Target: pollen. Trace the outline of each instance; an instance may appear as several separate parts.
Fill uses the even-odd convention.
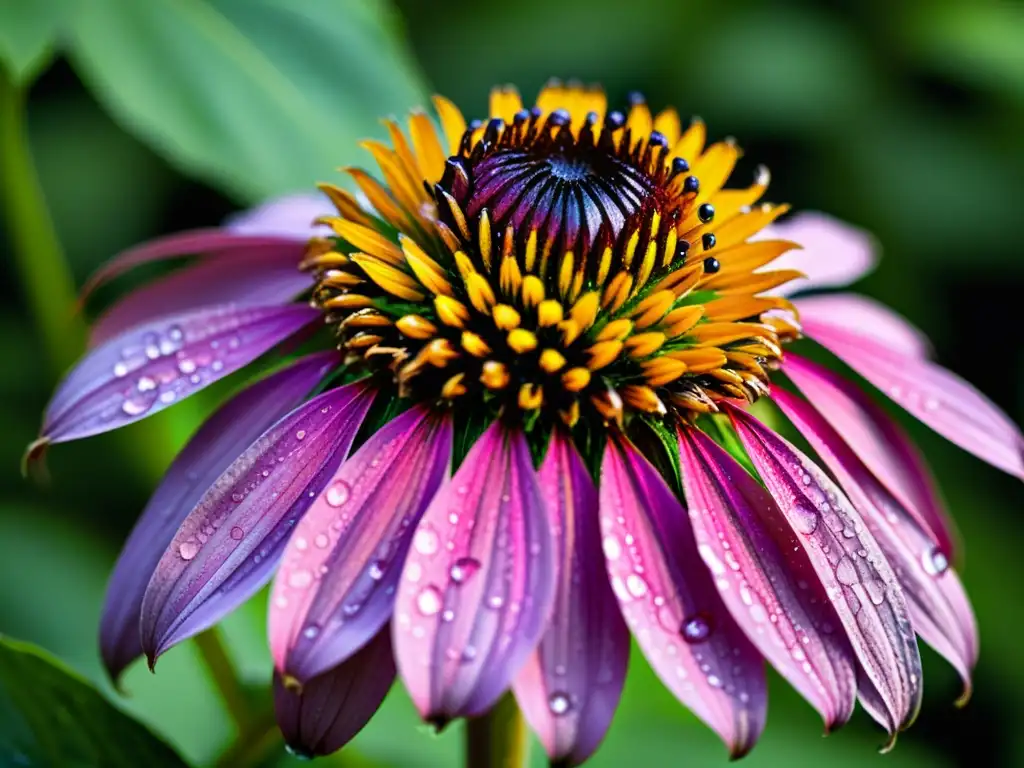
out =
[[[717,410],[723,400],[752,402],[768,391],[770,374],[781,362],[782,344],[800,335],[797,312],[775,289],[801,275],[792,270],[770,268],[773,261],[796,245],[778,239],[749,240],[788,209],[761,201],[770,179],[762,167],[749,185],[725,188],[741,151],[732,140],[707,144],[705,125],[697,120],[686,129],[671,108],[654,115],[641,99],[624,111],[610,110],[600,89],[553,83],[542,90],[534,107],[524,107],[514,88],[495,89],[487,118],[467,121],[447,99],[435,98],[438,126],[421,110],[411,115],[406,136],[398,122],[387,122],[391,143],[366,142],[380,173],[348,169],[353,182],[373,206],[364,210],[353,195],[333,185],[321,186],[339,213],[323,220],[334,234],[312,240],[301,267],[317,277],[312,303],[322,310],[348,365],[360,365],[383,381],[393,380],[409,397],[442,402],[471,402],[508,413],[544,413],[571,426],[588,418],[620,422],[631,414],[688,419]]]

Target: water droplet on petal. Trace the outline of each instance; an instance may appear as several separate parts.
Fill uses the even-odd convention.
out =
[[[312,574],[307,570],[298,570],[289,575],[288,582],[288,586],[299,589],[309,586],[313,580]]]
[[[844,556],[835,567],[835,574],[838,582],[845,585],[850,586],[859,582],[859,576],[852,560],[848,556]]]
[[[418,595],[416,601],[416,605],[421,614],[427,616],[431,616],[436,614],[440,611],[442,604],[441,594],[437,588],[432,586],[427,586]]]
[[[237,541],[242,539],[244,535],[244,530],[238,526],[233,526],[230,531],[230,536],[232,539]]]
[[[551,695],[548,702],[550,710],[554,715],[564,715],[571,709],[571,703],[569,698],[565,693],[557,692]]]
[[[460,584],[465,581],[478,571],[481,565],[479,561],[473,558],[465,557],[457,560],[453,563],[449,571],[449,574],[453,582]]]
[[[330,542],[329,538],[326,534],[322,533],[315,536],[314,541],[314,545],[319,548],[323,549],[327,548]]]
[[[791,507],[792,523],[795,530],[805,535],[810,535],[814,533],[817,527],[819,519],[817,512],[814,508],[799,501]]]
[[[424,555],[432,555],[438,550],[439,540],[437,533],[428,525],[424,525],[416,531],[414,538],[414,547],[416,551]]]
[[[306,435],[307,434],[305,430],[300,430],[296,432],[295,438],[300,441],[304,439]]]
[[[315,639],[318,635],[320,631],[320,627],[314,624],[310,624],[304,629],[302,633],[303,637],[310,640]]]
[[[603,540],[603,548],[606,558],[610,561],[616,561],[621,555],[622,549],[619,541],[617,537],[613,535],[608,535]]]
[[[179,554],[182,559],[188,561],[194,558],[198,554],[199,548],[198,542],[188,541],[182,543],[179,547]]]
[[[925,570],[929,575],[936,576],[942,575],[949,567],[949,562],[947,556],[937,547],[933,547],[922,555],[922,564]]]
[[[686,642],[692,644],[700,643],[708,639],[712,630],[712,623],[710,614],[701,612],[685,618],[680,629],[680,633]]]
[[[150,400],[134,399],[127,399],[122,405],[122,411],[129,416],[137,416],[143,414],[151,407],[152,403]]]
[[[350,497],[351,490],[349,484],[342,480],[336,480],[328,489],[325,495],[326,501],[331,507],[339,507],[345,504]]]
[[[626,589],[635,597],[641,597],[647,593],[647,584],[643,578],[635,573],[630,573],[626,579]]]

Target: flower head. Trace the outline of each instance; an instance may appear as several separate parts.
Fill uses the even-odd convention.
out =
[[[787,347],[807,335],[937,432],[1005,471],[1024,477],[1024,441],[1017,426],[967,383],[930,361],[923,335],[884,307],[847,293],[790,300],[786,293],[853,280],[872,264],[868,237],[818,214],[772,224],[787,208],[759,202],[769,181],[763,169],[746,188],[724,188],[740,152],[732,140],[708,145],[699,120],[684,131],[672,109],[656,116],[637,98],[626,113],[608,110],[600,90],[552,84],[526,109],[510,87],[493,91],[489,120],[467,123],[450,101],[435,99],[441,131],[425,113],[413,113],[406,131],[389,121],[390,144],[367,142],[381,173],[349,170],[362,199],[332,185],[322,187],[336,210],[293,233],[288,201],[223,230],[180,235],[121,256],[99,279],[144,260],[198,251],[206,257],[115,305],[97,325],[94,348],[61,385],[47,413],[40,445],[93,434],[142,418],[325,323],[334,348],[303,357],[246,388],[211,418],[175,461],[128,542],[112,578],[100,641],[113,676],[143,652],[150,658],[212,624],[274,577],[269,622],[279,722],[296,749],[318,754],[338,748],[361,728],[399,674],[424,718],[436,723],[486,712],[509,687],[553,759],[577,765],[598,748],[623,690],[631,632],[666,687],[718,732],[736,756],[754,746],[766,714],[765,658],[819,711],[828,729],[846,722],[857,701],[894,736],[914,719],[922,696],[918,635],[954,664],[968,689],[978,647],[975,621],[955,571],[956,538],[923,460],[900,427],[856,385]],[[768,397],[818,457],[804,453],[747,409]]]

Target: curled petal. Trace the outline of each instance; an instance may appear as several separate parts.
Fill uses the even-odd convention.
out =
[[[275,236],[285,238],[291,238],[304,243],[312,236],[328,231],[327,227],[313,223],[316,219],[329,215],[336,215],[336,211],[324,194],[296,194],[280,197],[266,202],[246,211],[232,215],[224,223],[226,229],[237,234],[251,236]]]
[[[963,590],[946,557],[934,542],[931,535],[879,481],[814,407],[788,392],[777,390],[772,397],[789,419],[795,424],[837,479],[871,531],[888,560],[892,563],[909,605],[912,622],[917,633],[953,664],[964,680],[965,696],[970,692],[970,673],[976,659],[977,639],[973,615],[968,622],[957,607]]]
[[[266,307],[219,307],[183,313],[139,326],[107,342],[87,354],[60,384],[47,409],[40,441],[53,444],[109,431],[152,415],[208,386],[252,361],[320,316],[315,308],[297,305]]]
[[[100,627],[100,648],[105,668],[115,682],[126,667],[143,653],[138,630],[143,595],[152,573],[181,523],[213,482],[264,430],[299,404],[331,368],[340,361],[334,351],[311,355],[255,383],[235,396],[209,418],[175,459],[135,525],[122,550],[108,584]]]
[[[839,293],[801,298],[794,301],[802,319],[811,323],[822,322],[846,328],[908,355],[918,358],[926,358],[932,355],[932,345],[926,335],[909,321],[878,301],[854,293]]]
[[[96,289],[139,265],[158,262],[191,255],[202,255],[212,259],[235,257],[239,259],[238,264],[245,264],[244,259],[256,255],[287,252],[296,254],[296,269],[305,247],[305,239],[263,234],[242,234],[223,229],[212,228],[187,231],[155,239],[126,250],[105,263],[89,277],[81,291],[80,301],[84,302]]]
[[[314,677],[354,654],[391,618],[395,590],[418,520],[449,472],[452,437],[451,417],[417,406],[391,421],[366,442],[355,455],[341,466],[292,534],[274,584],[269,621],[270,645],[277,669],[301,681]]]
[[[812,460],[751,416],[733,406],[725,406],[755,467],[793,530],[800,535],[805,549],[847,634],[861,666],[885,703],[892,722],[901,730],[911,724],[919,709],[922,690],[920,659],[906,601],[889,561],[845,495]]]
[[[557,578],[554,540],[524,433],[494,424],[476,441],[450,483],[440,490],[418,525],[401,578],[395,607],[394,636],[399,671],[419,711],[426,719],[442,723],[456,717],[478,715],[492,706],[512,681],[540,639],[552,609]]]
[[[302,253],[301,244],[260,249],[246,254],[245,260],[208,260],[182,269],[132,292],[113,306],[93,324],[89,344],[96,346],[140,324],[165,316],[219,304],[231,304],[235,306],[267,306],[286,303],[313,285],[309,276],[295,268]]]
[[[386,626],[366,645],[346,661],[299,686],[287,687],[280,672],[274,675],[274,702],[276,719],[290,751],[301,757],[324,756],[341,749],[366,725],[379,708],[391,687],[396,676],[390,630]]]
[[[773,665],[820,713],[828,731],[848,721],[856,702],[856,666],[850,642],[838,630],[838,620],[805,552],[770,496],[727,452],[699,430],[686,428],[678,433],[684,490],[698,551],[717,580],[721,597],[750,640]]]
[[[883,483],[934,537],[935,542],[949,559],[953,559],[958,549],[958,537],[955,526],[940,497],[930,470],[920,453],[904,430],[881,408],[857,386],[824,367],[788,352],[783,363],[783,371],[843,438],[876,478]]]
[[[911,414],[950,441],[996,467],[1024,480],[1024,437],[1015,423],[973,386],[951,372],[925,359],[912,356],[823,318],[803,318],[803,331],[811,338],[825,347]]]
[[[657,471],[633,445],[624,440],[609,443],[604,453],[600,490],[602,542],[612,587],[628,624],[653,669],[676,696],[720,735],[735,758],[751,750],[762,730],[766,714],[767,699],[763,660],[721,602],[710,572],[701,561],[683,507]]]
[[[373,398],[373,391],[361,382],[320,394],[280,420],[258,438],[218,478],[182,523],[153,573],[143,599],[140,626],[142,645],[152,665],[156,657],[178,642],[214,624],[258,590],[270,578],[292,530],[301,515],[344,460]]]
[[[877,260],[878,245],[870,234],[827,215],[816,212],[804,212],[765,228],[752,240],[781,239],[797,243],[802,246],[802,250],[789,251],[771,263],[771,269],[797,269],[808,277],[787,283],[778,293],[788,295],[801,290],[843,286],[858,280],[873,269]]]
[[[601,549],[597,493],[592,480],[570,439],[556,430],[537,478],[547,504],[551,528],[560,536],[562,564],[559,575],[554,611],[542,640],[516,679],[514,690],[525,717],[539,737],[551,761],[559,765],[579,765],[589,758],[605,735],[622,693],[629,653],[629,635],[608,580]]]

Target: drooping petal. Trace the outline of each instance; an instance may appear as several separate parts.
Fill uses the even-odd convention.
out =
[[[444,722],[455,717],[476,715],[488,709],[506,690],[540,639],[552,610],[557,574],[554,540],[524,433],[494,424],[476,441],[450,483],[443,487],[425,512],[416,531],[399,584],[395,610],[394,633],[398,669],[420,713],[431,721]]]
[[[579,765],[589,758],[604,737],[621,696],[629,655],[629,635],[608,580],[601,549],[597,490],[571,440],[558,431],[553,436],[538,478],[548,509],[551,529],[559,535],[562,560],[554,609],[543,638],[517,678],[513,689],[527,721],[538,735],[552,762],[559,765]]]
[[[877,260],[878,245],[870,234],[822,213],[808,211],[792,216],[788,220],[770,225],[750,240],[780,239],[798,243],[803,249],[788,251],[770,264],[771,270],[796,268],[808,277],[792,281],[774,291],[781,295],[790,295],[800,290],[845,286],[855,281],[872,270]]]
[[[838,627],[838,620],[805,552],[771,497],[727,452],[699,430],[685,428],[678,433],[683,484],[698,551],[716,579],[722,599],[750,640],[784,677],[820,712],[828,731],[848,721],[856,701],[856,666],[851,646]]]
[[[419,405],[392,420],[365,443],[353,457],[344,463],[300,522],[289,541],[272,591],[269,628],[271,650],[277,669],[299,680],[309,679],[340,663],[362,646],[391,618],[395,590],[418,520],[449,473],[452,438],[452,418]]]
[[[390,629],[386,627],[354,655],[341,664],[310,680],[301,686],[287,687],[280,672],[274,675],[274,701],[276,718],[289,749],[300,757],[325,756],[340,749],[355,737],[377,711],[391,687],[396,676]]]
[[[251,236],[263,235],[295,239],[304,243],[312,236],[329,231],[328,227],[313,223],[320,217],[337,213],[326,196],[319,193],[309,194],[301,193],[281,197],[267,201],[251,209],[229,216],[224,223],[225,228],[233,233]]]
[[[868,468],[932,534],[941,550],[951,561],[957,553],[959,540],[954,522],[947,512],[926,462],[905,431],[859,387],[820,365],[788,352],[782,365],[784,372],[843,438]]]
[[[40,440],[53,444],[109,431],[154,414],[252,362],[269,349],[320,317],[318,310],[301,304],[269,307],[219,307],[183,313],[139,326],[109,341],[87,354],[60,384],[47,409]]]
[[[1015,423],[973,386],[948,370],[925,359],[910,355],[860,334],[846,326],[834,324],[823,318],[814,317],[801,320],[805,334],[829,350],[907,411],[950,441],[996,467],[1024,480],[1024,437]]]
[[[912,722],[919,708],[922,690],[920,659],[906,601],[895,574],[877,542],[845,495],[815,463],[784,439],[744,412],[732,406],[725,406],[746,449],[765,484],[794,531],[800,535],[804,547],[844,627],[862,668],[885,702],[893,723],[901,730]]]
[[[143,595],[152,573],[179,526],[210,485],[264,430],[299,404],[331,368],[339,363],[339,356],[332,351],[311,355],[255,383],[231,399],[207,420],[173,462],[139,518],[124,546],[108,583],[100,628],[100,650],[107,672],[115,682],[126,667],[143,653],[139,633],[139,620]]]
[[[722,603],[708,569],[700,559],[685,510],[655,468],[630,443],[610,442],[604,453],[600,490],[602,542],[612,586],[627,622],[649,662],[667,687],[685,704],[719,734],[735,758],[752,749],[764,725],[767,702],[763,660]]]
[[[245,259],[279,254],[283,256],[293,254],[297,266],[305,249],[306,239],[263,234],[243,234],[217,228],[192,230],[154,239],[133,247],[119,254],[106,262],[89,277],[81,291],[79,300],[83,302],[98,288],[137,266],[193,255],[199,255],[211,259],[233,258],[240,265],[245,263]]]
[[[812,405],[783,390],[775,390],[772,396],[784,413],[797,427],[834,475],[861,516],[894,569],[908,602],[912,622],[917,633],[949,661],[961,675],[968,695],[971,687],[970,677],[977,645],[976,627],[972,614],[966,623],[956,605],[963,590],[945,555],[937,547],[931,535],[905,507],[880,482]]]
[[[90,335],[90,345],[96,346],[140,324],[168,315],[219,304],[231,304],[237,306],[267,306],[286,303],[313,286],[310,277],[297,269],[299,255],[291,249],[271,249],[266,253],[249,256],[241,263],[237,260],[208,260],[182,269],[134,291],[115,304],[94,323]]]
[[[795,299],[794,304],[799,310],[801,319],[811,323],[822,322],[843,327],[911,356],[919,358],[929,358],[933,352],[931,342],[924,333],[906,319],[878,301],[854,293],[838,293]]]
[[[247,599],[271,577],[295,523],[344,460],[373,398],[374,391],[362,381],[318,395],[280,420],[258,438],[215,481],[182,523],[157,565],[143,598],[140,629],[142,645],[152,665],[156,657],[178,642],[210,626]]]

